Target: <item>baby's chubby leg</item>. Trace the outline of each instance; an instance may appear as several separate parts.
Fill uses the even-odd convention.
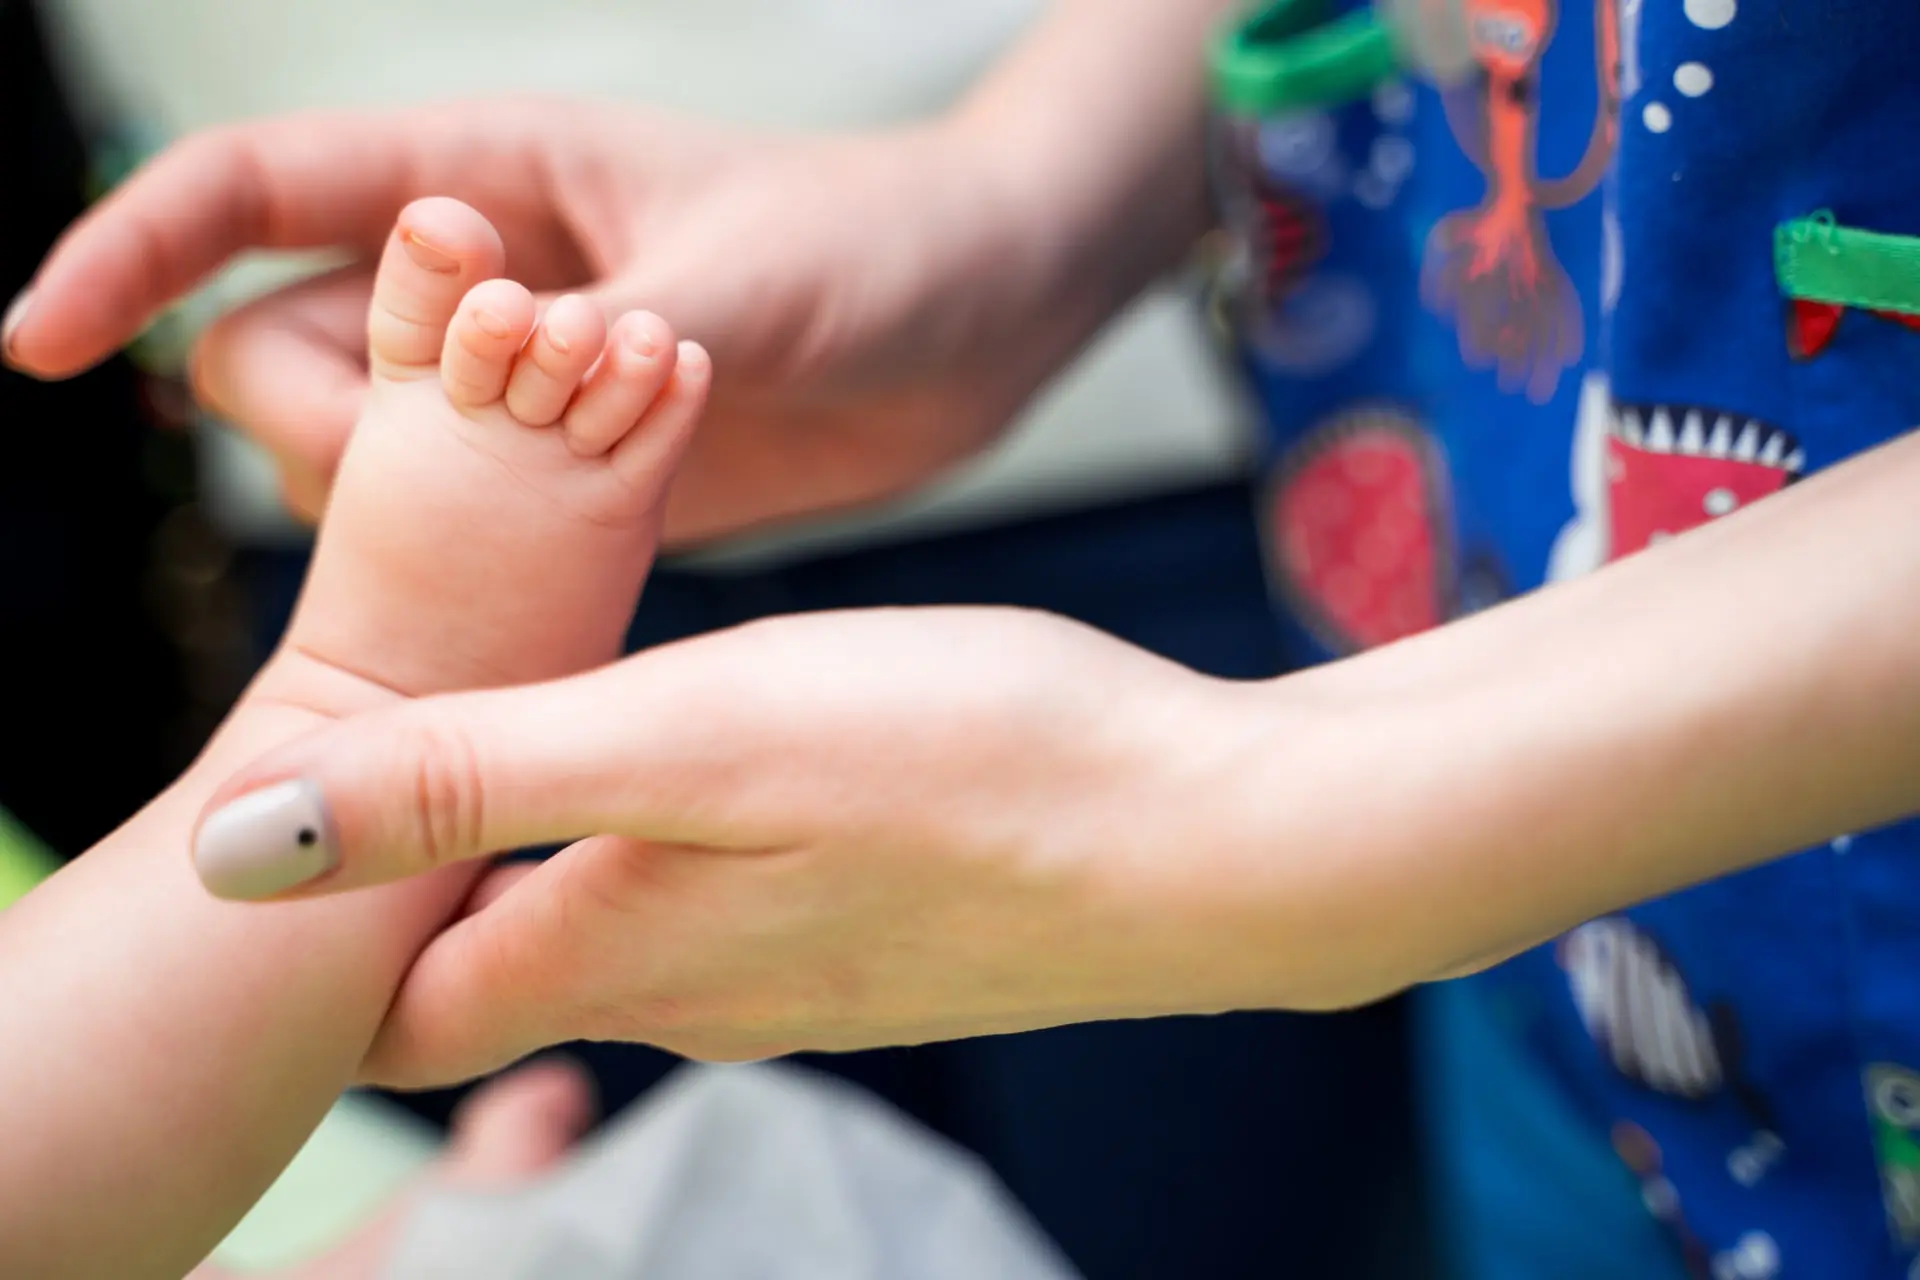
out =
[[[217,901],[195,872],[232,897],[273,894],[245,853],[264,837],[292,839],[325,858],[324,823],[309,823],[297,795],[255,806],[247,831],[192,828],[216,787],[246,761],[329,720],[417,692],[552,676],[611,657],[651,557],[665,485],[705,394],[707,361],[651,316],[603,320],[581,301],[556,300],[537,323],[526,291],[488,277],[501,268],[500,242],[481,217],[449,201],[411,205],[386,250],[369,330],[377,381],[340,475],[307,588],[286,641],[190,772],[131,821],[0,918],[0,1276],[180,1276],[200,1260],[285,1165],[353,1074],[417,948],[456,910],[472,876],[465,868],[342,897],[252,905]]]

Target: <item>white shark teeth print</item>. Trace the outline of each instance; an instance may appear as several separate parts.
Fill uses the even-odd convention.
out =
[[[1704,407],[1655,403],[1625,403],[1613,405],[1609,425],[1610,433],[1632,447],[1649,452],[1713,458],[1756,464],[1798,475],[1805,469],[1805,454],[1791,433],[1760,420],[1741,418]]]
[[[1653,940],[1624,918],[1597,919],[1576,929],[1560,940],[1559,953],[1576,1007],[1594,1041],[1608,1053],[1617,1069],[1629,1078],[1658,1091],[1686,1098],[1701,1098],[1718,1091],[1724,1080],[1723,1068],[1707,1015],[1694,1002],[1685,981]]]
[[[1703,454],[1705,447],[1705,438],[1702,412],[1696,410],[1688,410],[1684,415],[1677,447],[1679,452],[1691,455]]]
[[[1651,451],[1669,453],[1674,451],[1676,442],[1671,417],[1667,409],[1661,406],[1654,406],[1649,415],[1644,447]]]

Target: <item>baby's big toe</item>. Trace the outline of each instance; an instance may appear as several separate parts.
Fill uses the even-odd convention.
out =
[[[449,327],[462,298],[478,283],[495,278],[505,268],[504,244],[494,228],[479,212],[453,199],[431,198],[412,202],[401,214],[385,248],[376,279],[368,323],[370,363],[376,375],[407,377],[431,372],[441,358]]]

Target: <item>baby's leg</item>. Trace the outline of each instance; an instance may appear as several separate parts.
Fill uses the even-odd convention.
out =
[[[254,906],[215,901],[197,880],[186,847],[202,804],[237,766],[336,717],[421,690],[549,675],[609,656],[651,556],[664,482],[704,393],[704,357],[680,355],[660,321],[632,316],[614,324],[615,349],[600,353],[598,318],[579,305],[556,303],[524,355],[532,303],[518,287],[477,283],[499,268],[499,242],[471,210],[440,201],[408,210],[441,258],[416,259],[399,233],[388,247],[370,330],[378,380],[347,459],[291,637],[190,772],[133,820],[0,918],[0,1276],[180,1276],[200,1259],[267,1186],[351,1078],[413,954],[456,906],[471,878],[466,869],[338,898]],[[259,877],[211,831],[199,843],[204,867],[231,889],[260,892]]]

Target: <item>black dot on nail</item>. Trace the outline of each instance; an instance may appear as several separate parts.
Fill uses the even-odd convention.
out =
[[[298,844],[303,847],[310,847],[316,844],[318,840],[318,834],[316,830],[310,827],[305,827],[298,832],[297,839]]]

